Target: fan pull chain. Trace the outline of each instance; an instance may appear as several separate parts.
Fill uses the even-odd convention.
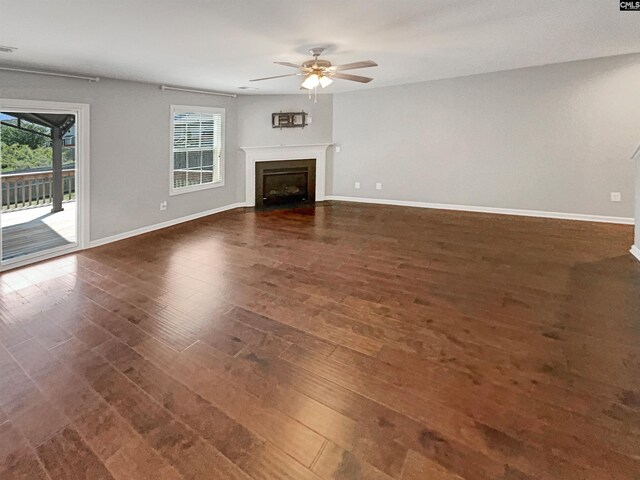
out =
[[[317,87],[315,87],[314,90],[314,103],[317,103]]]

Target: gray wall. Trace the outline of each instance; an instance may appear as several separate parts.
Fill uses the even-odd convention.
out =
[[[253,146],[298,145],[324,143],[331,143],[333,134],[333,96],[329,94],[317,95],[317,104],[305,94],[293,94],[291,95],[255,95],[239,97],[237,102],[238,110],[238,145],[242,147]],[[311,115],[312,123],[304,128],[275,129],[271,127],[271,114],[279,111],[288,112],[305,111]],[[240,152],[239,162],[241,169],[238,185],[238,198],[243,201],[245,196],[244,175],[244,152]],[[327,171],[327,184],[331,184],[331,172]],[[328,152],[327,164],[331,164],[330,153]]]
[[[629,159],[640,139],[640,56],[634,55],[562,64],[334,95],[334,141],[343,151],[334,155],[333,194],[338,195],[572,213],[629,217],[634,216],[634,165]],[[611,191],[622,191],[623,203],[611,203]],[[382,182],[383,190],[375,190],[375,182]],[[362,182],[360,191],[353,188],[356,181]]]
[[[264,146],[300,144],[328,143],[332,142],[333,100],[333,95],[318,95],[316,104],[304,94],[295,94],[291,95],[250,95],[238,97],[237,101],[238,115],[238,146]],[[312,116],[312,123],[304,128],[291,128],[275,129],[271,127],[271,113],[292,111],[296,112],[304,111]]]
[[[234,203],[238,200],[236,187],[238,180],[237,129],[236,99],[175,92],[163,92],[155,85],[105,79],[97,83],[35,75],[0,72],[0,98],[58,101],[90,104],[91,109],[90,238],[94,240]],[[226,107],[226,179],[223,187],[169,197],[169,154],[170,108],[171,104]],[[168,209],[160,212],[159,203],[168,199]]]

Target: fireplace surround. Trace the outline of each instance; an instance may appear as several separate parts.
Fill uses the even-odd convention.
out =
[[[291,145],[268,146],[258,147],[240,147],[245,153],[246,160],[245,165],[245,202],[247,206],[252,206],[256,205],[256,164],[263,162],[277,162],[287,160],[297,160],[304,159],[315,160],[315,201],[321,201],[325,199],[326,157],[327,148],[332,144],[327,143],[325,144]]]

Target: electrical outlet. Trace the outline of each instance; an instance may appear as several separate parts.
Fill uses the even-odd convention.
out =
[[[160,210],[163,211],[167,210],[168,203],[166,202],[168,201],[162,201],[160,204]]]
[[[621,192],[611,192],[610,197],[612,202],[621,202],[622,200]]]
[[[341,151],[341,147],[338,145],[335,146],[335,151],[336,153],[340,153]]]
[[[357,189],[360,189],[361,187],[361,186],[360,182],[355,182],[354,186],[356,190]]]
[[[381,190],[382,188],[382,183],[378,182],[377,184],[376,182],[376,190]]]

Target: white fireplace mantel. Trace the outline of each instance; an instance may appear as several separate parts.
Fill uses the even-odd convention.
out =
[[[246,154],[246,162],[245,166],[246,170],[246,195],[245,200],[247,206],[255,206],[255,162],[279,161],[280,160],[315,159],[316,163],[316,201],[324,200],[326,193],[325,181],[326,177],[326,156],[327,148],[332,144],[326,143],[324,144],[290,145],[247,147],[240,147]]]

